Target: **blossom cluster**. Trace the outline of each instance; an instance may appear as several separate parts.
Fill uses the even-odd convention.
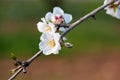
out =
[[[64,13],[64,11],[59,7],[54,7],[53,9],[53,13],[51,12],[46,13],[45,18],[41,18],[41,21],[37,23],[37,27],[40,33],[41,32],[42,34],[40,38],[41,42],[39,44],[39,49],[42,50],[43,54],[47,55],[54,54],[58,54],[59,52],[60,49],[61,51],[60,36],[61,36],[59,32],[61,31],[65,31],[67,29],[63,27],[58,28],[60,27],[56,26],[62,24],[62,23],[67,24],[72,20],[72,15],[70,14]]]
[[[46,13],[45,17],[40,19],[42,20],[41,21],[37,23],[37,27],[38,29],[42,34],[40,38],[41,42],[39,44],[39,48],[43,53],[43,54],[47,55],[54,54],[58,54],[59,52],[60,49],[61,51],[60,37],[61,37],[60,33],[66,31],[66,28],[65,27],[57,26],[61,24],[66,24],[70,23],[72,19],[72,15],[70,14],[64,13],[64,11],[59,7],[54,7],[53,10],[53,12],[50,12]],[[118,19],[120,19],[120,1],[118,0],[115,1],[115,2],[111,4],[106,7],[105,6],[106,14],[107,14],[112,16]],[[104,6],[105,5],[111,2],[112,1],[114,0],[105,0],[104,2]],[[67,43],[63,44],[65,45],[68,46],[70,45],[71,47],[71,44]],[[63,39],[66,40],[66,38]]]
[[[120,1],[118,0],[117,1],[110,5],[105,8],[106,12],[106,14],[110,15],[118,19],[120,19]],[[104,3],[104,5],[110,2],[111,1],[113,0],[105,0]]]

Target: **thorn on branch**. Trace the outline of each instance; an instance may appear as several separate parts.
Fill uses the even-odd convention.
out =
[[[92,15],[92,17],[96,22],[96,18],[95,15]]]
[[[27,73],[26,67],[30,66],[29,65],[29,62],[25,61],[22,62],[23,73]]]

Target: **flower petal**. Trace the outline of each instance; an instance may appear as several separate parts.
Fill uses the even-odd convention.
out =
[[[44,28],[48,25],[47,24],[42,22],[38,22],[37,25],[37,27],[40,32],[44,32]]]
[[[39,43],[39,49],[43,50],[46,46],[45,41],[44,43],[43,41]]]
[[[40,38],[42,42],[43,41],[46,41],[52,38],[51,35],[52,37],[51,33],[47,32],[45,33],[43,33]]]
[[[48,12],[45,16],[46,21],[51,22],[53,14],[50,12]]]
[[[120,19],[120,9],[117,8],[115,12],[114,9],[107,9],[106,14],[110,15],[117,18],[118,19]]]
[[[48,23],[48,24],[51,28],[53,33],[56,32],[56,28],[54,24],[52,23]]]
[[[119,5],[116,12],[116,18],[120,19],[120,5]]]
[[[47,48],[47,42],[40,42],[39,45],[39,49],[41,49],[42,50],[44,55],[50,55],[51,54],[51,50],[48,46]]]
[[[70,14],[65,13],[63,16],[65,20],[66,23],[70,23],[72,20],[72,15]]]
[[[59,42],[60,38],[60,34],[58,33],[54,33],[53,35],[56,42]]]
[[[59,7],[54,7],[53,12],[54,15],[63,15],[64,13],[64,11]]]
[[[61,51],[61,46],[59,42],[60,38],[60,34],[58,33],[43,33],[41,36],[41,42],[39,44],[39,50],[40,48],[43,52],[44,53],[42,54],[49,55],[53,53],[54,54],[58,54],[59,52],[60,49]],[[49,41],[52,41],[50,40],[54,40],[55,44],[53,47],[50,47]]]

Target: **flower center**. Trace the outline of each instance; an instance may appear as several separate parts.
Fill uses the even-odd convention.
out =
[[[55,24],[59,24],[64,22],[64,19],[62,15],[61,16],[57,16],[53,17],[55,18]]]
[[[51,48],[55,47],[56,44],[55,43],[54,39],[48,41],[48,46]]]
[[[45,30],[46,32],[51,31],[52,31],[51,27],[49,26],[45,28]]]

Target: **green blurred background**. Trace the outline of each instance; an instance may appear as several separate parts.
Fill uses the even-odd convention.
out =
[[[74,44],[74,47],[69,49],[64,47],[61,50],[59,55],[54,55],[47,57],[45,56],[42,61],[41,59],[41,64],[40,65],[38,61],[32,65],[29,71],[32,71],[28,73],[28,77],[26,78],[19,77],[19,80],[41,80],[39,79],[46,80],[79,80],[80,75],[84,75],[84,79],[80,79],[83,80],[119,80],[120,78],[116,79],[116,75],[114,79],[106,79],[106,78],[110,72],[109,71],[115,68],[115,70],[120,72],[118,67],[116,70],[116,68],[117,64],[116,59],[119,59],[118,55],[114,57],[116,58],[109,57],[102,57],[106,54],[109,53],[113,55],[113,54],[120,53],[120,20],[118,20],[106,14],[105,15],[105,10],[102,11],[96,15],[97,20],[96,21],[91,18],[82,23],[68,34],[65,36],[69,39],[66,41],[68,41]],[[39,51],[38,45],[40,41],[40,37],[41,33],[37,30],[37,28],[36,24],[40,21],[41,21],[41,17],[44,17],[47,12],[52,11],[53,6],[59,6],[67,13],[69,13],[73,15],[73,22],[99,6],[102,5],[104,0],[0,0],[0,58],[1,56],[0,63],[0,67],[2,67],[0,71],[0,80],[6,80],[9,76],[7,75],[11,75],[7,72],[12,68],[13,68],[12,64],[13,64],[11,59],[9,57],[11,52],[18,56],[21,59],[26,59],[26,57],[29,57],[33,55],[38,51]],[[88,73],[88,76],[92,74],[92,72],[94,77],[98,77],[96,78],[85,77]],[[104,76],[102,72],[101,71],[109,72]],[[112,64],[110,65],[104,65],[108,62],[107,61]],[[94,73],[91,71],[97,71],[98,75],[94,72]],[[98,57],[90,57],[93,56],[91,55],[96,56],[97,53]],[[89,57],[83,56],[81,55],[86,55],[91,56]],[[40,70],[38,73],[38,66]],[[105,59],[106,63],[103,63]],[[73,72],[73,74],[69,74],[69,73]],[[99,76],[100,73],[103,76]],[[104,66],[108,66],[106,67],[104,69]],[[77,79],[72,79],[75,77]],[[42,69],[45,68],[45,71]],[[49,65],[51,65],[51,69]],[[107,70],[108,68],[108,71],[104,71]],[[86,72],[82,71],[85,70]],[[74,64],[75,66],[72,65]],[[62,74],[65,73],[67,74]],[[88,78],[90,79],[85,79]]]
[[[73,22],[75,21],[97,7],[102,4],[102,1],[96,0],[90,0],[92,1],[86,0],[60,0],[0,0],[0,56],[7,56],[12,52],[18,55],[32,55],[39,50],[38,47],[39,42],[40,42],[39,38],[41,34],[37,29],[36,25],[40,20],[42,16],[43,18],[48,11],[52,11],[52,8],[55,6],[59,6],[67,13],[69,13],[73,15]],[[73,30],[67,35],[68,41],[74,44],[74,47],[70,49],[63,48],[61,52],[60,51],[60,55],[64,55],[71,54],[78,52],[98,52],[103,51],[107,49],[108,50],[115,49],[119,50],[120,48],[120,21],[110,16],[105,14],[105,11],[102,11],[96,15],[97,20],[95,21],[91,18],[86,21]]]

